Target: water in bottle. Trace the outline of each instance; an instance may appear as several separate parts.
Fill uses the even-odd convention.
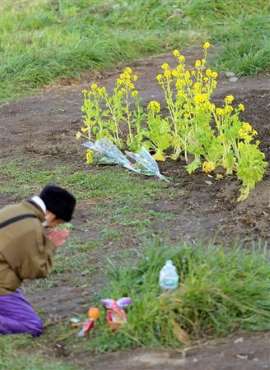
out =
[[[159,283],[162,290],[166,291],[170,291],[175,289],[178,287],[179,279],[176,268],[173,264],[171,260],[167,260],[164,266],[161,270],[160,272]]]

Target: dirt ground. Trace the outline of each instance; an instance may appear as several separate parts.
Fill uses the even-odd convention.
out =
[[[270,202],[270,179],[268,170],[264,179],[244,203],[236,203],[240,184],[232,177],[218,182],[202,174],[189,176],[180,164],[171,163],[161,166],[162,172],[173,179],[171,186],[177,189],[178,198],[157,201],[147,206],[150,210],[174,213],[174,217],[164,223],[160,220],[154,224],[154,230],[163,231],[171,241],[183,240],[194,241],[198,239],[211,240],[228,244],[239,241],[248,247],[259,241],[267,248],[270,239],[269,226]],[[56,86],[46,88],[40,94],[13,102],[0,105],[0,125],[1,135],[0,139],[1,157],[3,161],[25,156],[34,159],[44,158],[44,161],[63,162],[81,163],[82,150],[74,139],[75,133],[81,125],[81,91],[93,80],[97,80],[108,87],[112,86],[120,68],[116,68],[113,72],[107,72],[84,75],[81,81],[73,80],[63,80]],[[227,338],[223,343],[209,344],[187,351],[185,356],[181,353],[138,351],[103,356],[89,361],[82,356],[80,364],[83,368],[116,370],[133,369],[200,369],[205,370],[254,369],[270,369],[269,338],[268,334]],[[220,101],[228,94],[234,94],[238,103],[242,102],[247,106],[242,118],[252,123],[258,132],[266,158],[270,160],[270,76],[266,75],[239,79],[233,83],[225,75],[221,74],[215,100]],[[84,302],[84,292],[79,288],[66,287],[60,289],[52,288],[31,298],[35,306],[50,314],[64,315]],[[138,88],[145,104],[152,99],[162,100],[162,94],[156,83],[154,78],[162,63],[174,60],[168,54],[133,63],[133,68],[139,76]],[[185,52],[188,60],[193,61],[200,55],[197,49],[190,49]],[[78,220],[82,220],[87,210],[80,207],[76,215]],[[0,194],[0,206],[14,199]],[[43,298],[50,296],[49,302]]]

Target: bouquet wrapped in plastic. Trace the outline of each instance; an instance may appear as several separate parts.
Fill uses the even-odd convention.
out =
[[[111,141],[106,138],[103,138],[93,143],[89,141],[82,144],[85,147],[91,150],[94,154],[94,162],[98,164],[104,164],[119,165],[135,173],[150,176],[155,176],[163,180],[168,181],[166,177],[161,174],[157,163],[146,149],[142,148],[139,152],[135,153],[130,152],[126,152],[126,155],[121,152]]]

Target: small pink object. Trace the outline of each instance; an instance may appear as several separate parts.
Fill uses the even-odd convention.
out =
[[[88,311],[88,320],[85,321],[82,327],[82,328],[78,334],[78,336],[82,337],[83,336],[87,336],[92,329],[94,328],[95,324],[95,322],[99,319],[100,315],[100,312],[98,308],[94,307],[90,307]]]
[[[83,337],[88,335],[90,331],[94,328],[95,320],[87,319],[89,320],[85,321],[82,327],[82,328],[78,334],[78,336]]]
[[[47,235],[48,239],[49,239],[53,242],[56,247],[60,246],[64,244],[66,240],[69,236],[70,233],[68,229],[60,230],[55,229],[50,231],[49,231]]]
[[[107,310],[106,319],[109,326],[113,331],[117,330],[127,322],[127,316],[125,310],[132,302],[130,298],[128,297],[124,297],[118,300],[109,299],[105,299],[101,301],[103,305]]]

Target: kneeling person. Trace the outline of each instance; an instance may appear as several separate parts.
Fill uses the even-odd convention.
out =
[[[76,200],[73,195],[63,188],[53,185],[47,185],[42,191],[39,196],[35,196],[18,204],[6,206],[0,212],[0,334],[9,334],[28,333],[34,336],[40,335],[43,330],[43,325],[41,320],[35,312],[29,302],[25,298],[19,288],[24,279],[28,279],[45,278],[51,270],[52,264],[52,255],[56,248],[64,243],[68,236],[68,232],[53,230],[53,228],[62,223],[70,221],[76,204]]]

